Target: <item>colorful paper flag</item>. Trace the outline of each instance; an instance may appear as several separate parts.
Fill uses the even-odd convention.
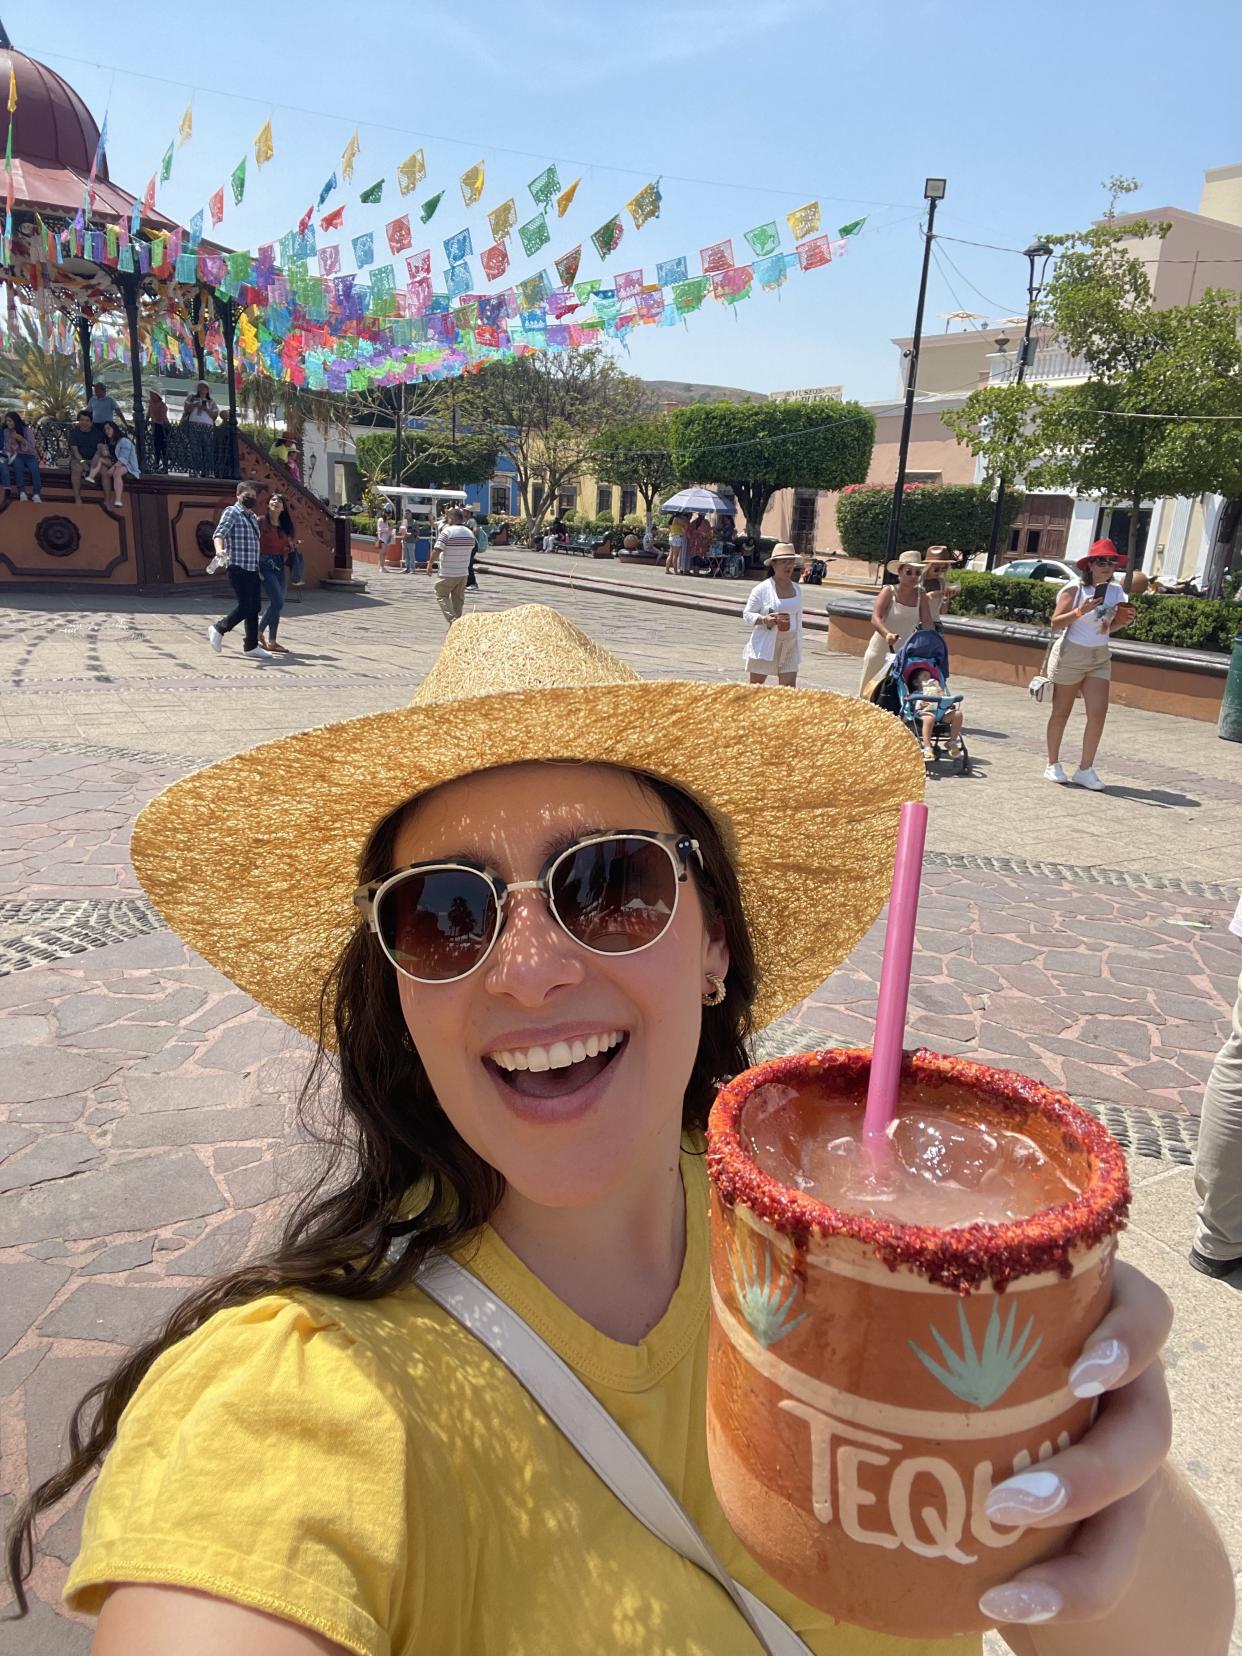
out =
[[[407,292],[411,306],[418,312],[427,308],[432,298],[432,284],[431,279],[428,275],[414,279],[407,283]]]
[[[697,310],[701,306],[710,286],[710,278],[701,276],[677,284],[673,289],[672,296],[677,313],[683,315]]]
[[[374,235],[371,231],[351,239],[354,254],[356,267],[360,270],[374,263]]]
[[[142,201],[142,211],[149,216],[154,212],[157,182],[153,174],[146,187]]]
[[[334,172],[322,188],[318,198],[317,206],[322,207],[327,198],[337,187],[337,174]]]
[[[517,284],[517,292],[522,310],[530,311],[536,308],[543,303],[549,290],[549,286],[546,276],[541,272]]]
[[[7,112],[11,115],[16,111],[18,99],[13,61],[10,57],[10,75],[7,106]]]
[[[550,242],[551,237],[546,218],[543,214],[539,214],[519,227],[519,236],[525,253],[529,258]]]
[[[701,250],[701,262],[703,275],[709,275],[732,267],[734,262],[731,239],[712,244]]]
[[[204,212],[201,208],[192,216],[189,227],[189,243],[191,248],[196,248],[201,240],[204,226]]]
[[[592,233],[591,240],[601,258],[606,258],[617,249],[622,240],[624,232],[623,221],[618,213]]]
[[[557,197],[557,208],[558,218],[563,217],[571,204],[581,183],[580,177],[564,189]]]
[[[614,284],[615,296],[620,300],[624,300],[635,296],[643,288],[643,271],[638,269],[618,274],[615,279]]]
[[[341,173],[346,182],[352,180],[355,162],[360,149],[360,144],[357,129],[348,142],[342,156]]]
[[[246,161],[244,156],[232,173],[230,180],[232,194],[235,205],[240,205],[244,197],[246,176]]]
[[[426,175],[424,151],[420,148],[411,154],[397,169],[398,184],[401,195],[407,195],[413,192]]]
[[[511,198],[489,213],[488,218],[494,242],[500,242],[506,239],[513,229],[517,218],[515,198]]]
[[[343,204],[337,208],[322,216],[320,220],[320,228],[326,231],[330,231],[342,228],[345,211],[345,205]]]
[[[561,187],[556,166],[552,163],[534,179],[530,181],[528,188],[532,197],[537,204],[546,211],[552,200],[560,191]]]
[[[752,267],[744,265],[730,268],[713,274],[711,281],[713,296],[716,300],[728,303],[735,303],[749,296],[753,281]]]
[[[269,119],[262,127],[253,142],[254,153],[256,164],[261,167],[271,160],[274,154],[274,147],[271,120]]]
[[[804,271],[820,267],[831,261],[832,256],[829,236],[822,235],[801,243],[796,248],[799,264]]]
[[[688,279],[687,257],[683,255],[673,259],[659,262],[656,268],[656,281],[662,287],[671,287]]]
[[[497,327],[492,324],[480,324],[474,329],[476,344],[487,347],[497,347],[499,343],[499,333]]]
[[[766,257],[776,251],[780,245],[780,234],[776,221],[770,221],[745,232],[745,238],[753,253],[760,258]]]
[[[340,268],[340,249],[339,244],[333,244],[318,249],[318,263],[321,276],[327,277],[335,274]]]
[[[472,276],[469,264],[463,261],[451,264],[445,273],[447,290],[451,297],[455,297],[470,291],[472,284]]]
[[[359,198],[361,202],[369,205],[381,202],[384,186],[384,179],[382,178],[362,191]]]
[[[429,249],[408,257],[406,261],[407,274],[410,280],[430,279],[431,271],[431,253]]]
[[[420,211],[420,222],[427,223],[435,213],[445,193],[441,191],[426,201]]]
[[[652,218],[659,216],[662,198],[657,181],[644,186],[627,204],[627,208],[632,218],[635,228],[640,228]]]
[[[483,270],[488,280],[494,282],[501,278],[509,266],[509,255],[503,243],[498,242],[482,250],[480,257]]]
[[[795,242],[814,234],[820,227],[821,220],[819,202],[813,201],[785,215]]]
[[[402,216],[389,222],[386,228],[387,241],[391,252],[395,254],[409,248],[412,244],[412,235],[410,223],[408,216]]]
[[[297,232],[299,236],[304,236],[311,223],[315,209],[313,205],[307,208],[307,209],[298,221]]]
[[[555,260],[555,267],[560,281],[564,287],[571,287],[576,279],[581,260],[582,247],[579,245]]]
[[[179,125],[178,140],[179,145],[183,145],[192,137],[193,129],[192,101],[186,108]]]
[[[838,236],[843,239],[847,239],[859,233],[867,221],[867,215],[839,228]]]
[[[637,296],[637,311],[640,318],[646,323],[657,323],[663,318],[665,303],[662,291],[656,288],[655,290],[645,290]]]
[[[481,197],[484,191],[485,177],[485,166],[482,160],[465,171],[460,177],[459,182],[464,202],[467,207],[474,205]]]
[[[765,290],[772,291],[784,284],[787,278],[785,256],[779,253],[756,260],[754,267],[755,276]]]
[[[473,252],[472,239],[469,228],[465,228],[445,239],[443,244],[446,258],[449,264],[458,264]]]

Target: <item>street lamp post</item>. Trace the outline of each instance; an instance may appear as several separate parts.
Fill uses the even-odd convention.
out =
[[[925,180],[924,199],[929,203],[924,238],[924,247],[921,276],[912,341],[908,356],[908,366],[903,417],[899,447],[897,472],[888,528],[886,563],[891,562],[897,553],[907,460],[915,397],[925,301],[936,209],[946,192],[946,179],[929,177]]]
[[[1015,384],[1022,385],[1027,368],[1034,355],[1032,336],[1035,312],[1053,250],[1045,240],[1033,241],[1024,251],[1029,265],[1028,284],[1028,308],[1022,342],[1019,348],[1015,380]],[[1005,499],[1006,485],[1003,471],[998,478],[985,565],[987,571],[992,572],[995,563]],[[1037,278],[1035,265],[1041,258],[1042,264]],[[997,340],[998,351],[1002,349],[1002,340]],[[1007,349],[1008,341],[1004,340],[1003,345]]]

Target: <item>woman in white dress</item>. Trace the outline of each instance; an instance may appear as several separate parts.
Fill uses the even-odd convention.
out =
[[[860,697],[866,697],[883,667],[889,653],[899,647],[919,627],[930,627],[933,622],[927,595],[921,588],[920,578],[924,565],[918,551],[909,550],[902,553],[894,565],[889,566],[897,576],[896,584],[883,586],[877,595],[871,615],[872,635],[863,658],[859,692]]]
[[[802,603],[800,591],[793,577],[800,558],[790,543],[778,543],[765,561],[771,575],[753,588],[747,599],[743,619],[753,628],[742,657],[752,683],[760,683],[774,674],[780,685],[796,687],[802,640]]]

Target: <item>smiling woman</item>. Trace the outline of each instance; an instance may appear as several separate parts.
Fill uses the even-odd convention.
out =
[[[727,1525],[708,1476],[705,1407],[709,1237],[702,1129],[718,1082],[745,1067],[752,1020],[771,1020],[811,993],[863,934],[883,904],[900,803],[920,790],[919,753],[896,720],[847,698],[772,686],[647,683],[553,612],[532,606],[459,620],[409,709],[290,737],[187,777],[146,808],[133,833],[134,862],[155,903],[199,952],[320,1045],[314,1081],[340,1080],[336,1162],[292,1218],[280,1248],[194,1295],[79,1410],[69,1465],[35,1492],[19,1518],[9,1558],[16,1589],[32,1565],[35,1521],[102,1463],[65,1593],[72,1608],[100,1616],[95,1656],[455,1655],[535,1650],[607,1653],[809,1651],[818,1656],[966,1656],[978,1639],[891,1638],[840,1624],[790,1595],[745,1553]],[[1057,1626],[1057,1656],[1164,1656],[1164,1621],[1146,1602],[1116,1638],[1108,1627],[1148,1533],[1158,1541],[1148,1589],[1215,1627],[1222,1599],[1209,1527],[1193,1505],[1177,1510],[1176,1542],[1147,1516],[1167,1442],[1167,1402],[1154,1359],[1166,1329],[1158,1290],[1126,1272],[1091,1360],[1092,1394],[1116,1390],[1084,1460],[1081,1443],[999,1490],[1035,1524],[1049,1477],[1062,1488],[1048,1513],[1082,1519],[1072,1552],[1005,1588],[1008,1620],[1086,1619],[1088,1637]],[[723,1581],[620,1500],[553,1422],[591,1411],[627,1436],[628,1466],[657,1474],[728,1571]],[[493,1343],[497,1326],[551,1347],[573,1401],[569,1417],[539,1407]],[[447,1308],[443,1275],[458,1270],[492,1309],[476,1322]],[[263,853],[273,834],[302,847],[296,870]],[[188,864],[178,848],[207,839],[214,854]],[[1183,1620],[1184,1648],[1216,1650]]]

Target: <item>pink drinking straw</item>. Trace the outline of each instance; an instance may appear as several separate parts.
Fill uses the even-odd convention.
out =
[[[896,1111],[928,810],[925,804],[907,801],[901,808],[893,881],[885,936],[873,1050],[863,1130],[863,1143],[873,1159],[888,1154],[887,1130]]]

